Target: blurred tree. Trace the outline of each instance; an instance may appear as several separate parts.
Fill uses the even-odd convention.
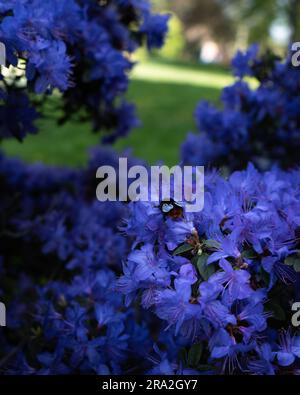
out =
[[[218,0],[166,0],[165,3],[169,9],[178,15],[184,26],[184,30],[187,43],[187,51],[194,57],[198,57],[201,44],[204,41],[212,40],[218,43],[226,53],[226,46],[234,41],[235,37],[235,27],[232,22],[229,15],[227,15],[224,8]]]
[[[159,10],[164,10],[168,9],[175,13],[183,23],[183,29],[186,42],[186,52],[189,56],[194,58],[198,57],[200,48],[202,43],[209,40],[216,42],[222,51],[223,59],[229,59],[237,47],[247,47],[250,43],[258,42],[263,46],[268,46],[272,44],[270,30],[276,21],[281,23],[279,24],[286,26],[286,35],[288,35],[290,29],[290,41],[300,41],[300,0],[186,0],[153,0],[155,7]],[[282,39],[281,41],[274,44],[282,44]]]
[[[293,42],[298,41],[300,40],[300,25],[299,21],[300,17],[300,4],[299,0],[291,0],[287,1],[288,5],[287,12],[290,24],[292,30],[292,34],[291,39]]]
[[[258,42],[262,45],[269,41],[270,36],[269,32],[270,28],[278,13],[277,0],[250,0],[246,1],[230,0],[224,0],[224,4],[228,15],[230,15],[232,20],[234,20],[239,30],[243,28],[247,31],[247,40],[246,45],[250,42]]]
[[[182,57],[185,46],[185,42],[182,23],[178,17],[174,13],[169,22],[169,31],[168,31],[165,44],[162,49],[156,50],[161,57],[168,59],[179,59]]]
[[[235,0],[224,0],[223,3],[228,12],[235,21],[238,24],[246,26],[249,32],[249,42],[257,41],[263,44],[269,41],[270,35],[270,28],[276,20],[283,20],[291,32],[290,37],[290,41],[296,41],[300,39],[300,26],[299,22],[300,14],[300,0],[249,0],[245,1]]]

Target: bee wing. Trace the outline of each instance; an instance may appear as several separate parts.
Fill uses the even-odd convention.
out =
[[[174,208],[173,204],[168,204],[166,203],[162,205],[162,209],[163,213],[168,213]]]

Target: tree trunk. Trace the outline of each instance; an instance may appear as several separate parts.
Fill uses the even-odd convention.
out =
[[[294,42],[300,41],[299,22],[300,13],[300,9],[299,4],[300,6],[300,0],[290,0],[289,13],[290,26],[292,30],[291,37],[291,41]]]

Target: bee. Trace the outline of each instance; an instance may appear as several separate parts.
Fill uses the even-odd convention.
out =
[[[183,207],[180,203],[176,202],[173,199],[169,199],[171,200],[161,202],[159,207],[161,211],[165,217],[169,217],[173,219],[178,219],[183,217],[184,212]]]

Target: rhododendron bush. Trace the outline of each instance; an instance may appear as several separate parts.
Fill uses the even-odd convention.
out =
[[[285,169],[299,165],[300,123],[299,113],[300,97],[300,75],[299,68],[293,66],[290,54],[284,62],[270,52],[260,55],[258,45],[254,45],[244,53],[239,51],[232,61],[233,72],[236,79],[235,83],[223,90],[222,97],[223,109],[219,109],[207,102],[200,102],[195,112],[196,121],[200,133],[196,134],[190,133],[182,148],[182,158],[185,163],[219,166],[225,166],[231,170],[244,169],[250,161],[262,169],[267,169],[276,163]],[[254,89],[250,88],[253,82],[257,85]],[[246,77],[251,77],[250,83]]]
[[[175,219],[165,217],[158,208],[148,203],[132,203],[131,211],[126,224],[126,233],[135,238],[135,247],[124,264],[124,274],[118,281],[118,288],[126,297],[127,306],[138,299],[142,307],[155,313],[175,335],[186,338],[192,354],[197,353],[192,365],[201,371],[210,374],[230,373],[271,374],[285,372],[296,373],[300,355],[300,337],[290,328],[291,302],[296,300],[300,290],[298,243],[300,205],[298,189],[300,170],[287,172],[276,169],[261,174],[250,164],[246,170],[233,173],[226,181],[215,172],[206,174],[204,211],[193,214],[183,212],[182,217]],[[184,361],[188,366],[191,362],[187,357]]]
[[[119,136],[124,136],[137,121],[134,114],[134,107],[125,101],[123,96],[128,86],[128,73],[134,65],[129,56],[145,42],[149,49],[161,46],[167,29],[168,16],[152,14],[149,2],[137,0],[111,0],[100,2],[93,0],[54,0],[50,1],[32,0],[7,0],[0,3],[0,40],[6,47],[8,65],[19,66],[19,72],[12,74],[9,80],[3,80],[1,92],[1,123],[0,138],[14,137],[22,141],[27,134],[36,132],[33,121],[39,117],[29,92],[43,95],[39,100],[43,101],[55,88],[62,92],[61,108],[63,112],[61,123],[78,113],[81,120],[90,120],[95,131],[106,129],[113,131],[108,135],[104,134],[103,139],[109,143]],[[26,76],[28,82],[25,88],[20,84],[22,75]]]
[[[255,46],[245,53],[239,52],[232,63],[238,81],[223,92],[224,109],[201,103],[196,112],[200,134],[189,135],[182,149],[182,163],[209,166],[205,174],[205,203],[202,212],[187,213],[184,202],[177,202],[178,210],[163,211],[160,204],[148,202],[97,202],[96,197],[96,171],[99,166],[108,165],[117,168],[119,155],[126,156],[130,165],[143,164],[128,153],[118,154],[108,147],[99,146],[91,151],[88,164],[82,169],[55,168],[40,164],[27,164],[0,154],[0,297],[7,307],[7,327],[0,331],[0,373],[29,375],[66,374],[298,374],[300,367],[300,335],[291,323],[291,306],[300,299],[300,171],[297,167],[300,130],[299,96],[300,72],[271,54],[260,56]],[[128,85],[128,72],[133,66],[129,55],[145,42],[149,49],[162,46],[167,27],[168,15],[153,15],[148,1],[114,0],[101,2],[90,0],[71,0],[44,2],[38,0],[0,1],[0,39],[6,46],[11,73],[1,77],[0,137],[23,139],[30,133],[36,133],[35,119],[43,113],[43,105],[55,89],[61,91],[58,100],[63,122],[76,115],[81,120],[90,120],[95,131],[107,130],[102,136],[102,141],[108,143],[127,133],[136,122],[134,107],[123,99]],[[251,89],[243,79],[247,74],[258,79],[258,87]],[[224,170],[230,175],[226,178],[221,175]]]

